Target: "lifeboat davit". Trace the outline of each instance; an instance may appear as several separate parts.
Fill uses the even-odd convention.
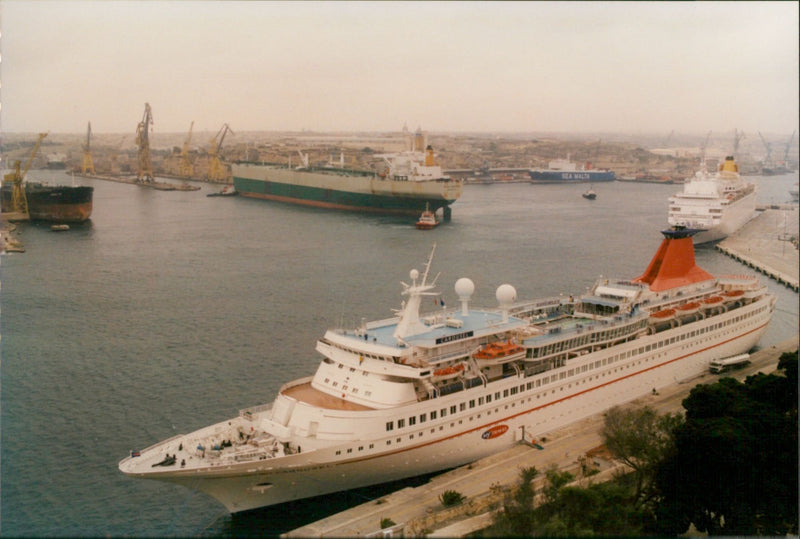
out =
[[[676,313],[675,309],[664,309],[650,314],[650,319],[655,322],[661,322],[673,319]]]
[[[472,355],[474,359],[485,364],[497,364],[509,362],[515,360],[524,358],[526,349],[522,346],[510,341],[502,342],[489,343]]]

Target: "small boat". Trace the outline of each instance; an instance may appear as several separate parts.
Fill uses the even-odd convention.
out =
[[[487,364],[498,364],[520,359],[524,357],[526,351],[524,347],[510,341],[489,343],[473,354],[473,358],[480,363]]]
[[[422,212],[422,213],[419,219],[416,223],[416,228],[418,229],[427,230],[436,227],[439,223],[434,212],[430,211],[426,205],[426,210]]]
[[[464,371],[465,367],[463,363],[458,364],[449,366],[434,370],[433,376],[441,380],[452,378],[460,374]]]
[[[723,297],[719,296],[711,296],[703,300],[704,307],[708,308],[712,308],[722,304],[723,302]]]
[[[583,198],[585,198],[591,200],[595,200],[597,196],[596,192],[594,191],[590,188],[590,189],[586,191],[582,194]]]
[[[745,294],[743,290],[731,290],[721,294],[725,297],[723,298],[726,302],[729,301],[734,301],[741,298]]]
[[[221,191],[207,194],[208,197],[225,196],[234,196],[239,195],[233,185],[226,185]]]
[[[674,318],[675,314],[675,309],[664,309],[650,314],[650,319],[653,321],[666,321]]]
[[[697,311],[700,307],[700,303],[696,302],[688,302],[677,307],[676,310],[679,315],[684,315],[693,313]]]
[[[69,225],[65,224],[54,224],[50,227],[52,231],[67,231],[70,229]]]

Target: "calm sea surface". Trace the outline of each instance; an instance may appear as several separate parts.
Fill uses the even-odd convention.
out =
[[[582,199],[586,185],[469,185],[453,208],[453,220],[431,231],[417,231],[411,217],[383,217],[314,209],[242,198],[207,198],[216,185],[194,192],[163,192],[124,184],[78,179],[79,184],[95,186],[92,222],[56,234],[43,224],[20,224],[19,235],[28,252],[2,256],[0,297],[2,342],[1,386],[1,533],[6,536],[237,536],[280,533],[382,494],[374,488],[231,517],[214,499],[181,487],[124,477],[116,465],[128,452],[235,415],[240,408],[271,401],[282,383],[314,372],[319,360],[313,345],[327,328],[387,317],[400,305],[401,281],[407,281],[409,269],[422,267],[434,243],[438,245],[432,269],[448,307],[458,302],[452,286],[459,277],[469,277],[476,283],[475,305],[495,306],[494,290],[502,283],[514,284],[521,299],[583,292],[600,275],[634,279],[643,272],[662,239],[659,230],[666,228],[667,198],[682,186],[615,182],[596,185],[597,201]],[[760,345],[767,346],[798,333],[798,295],[773,282],[768,283],[779,299],[778,311]],[[748,178],[759,185],[759,202],[787,203],[797,175]],[[753,273],[709,247],[697,250],[698,263],[712,273]],[[68,184],[72,181],[64,173],[31,171],[28,178]]]

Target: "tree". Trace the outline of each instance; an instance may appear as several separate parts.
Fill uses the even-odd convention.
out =
[[[535,494],[533,482],[538,473],[535,467],[521,468],[518,486],[507,496],[502,508],[494,514],[494,523],[493,530],[500,536],[528,536],[533,535],[535,525],[534,502]]]
[[[779,370],[785,374],[758,374],[747,378],[744,383],[725,377],[715,384],[696,386],[683,402],[687,420],[675,430],[675,448],[663,461],[656,472],[656,485],[660,499],[655,511],[657,533],[676,534],[686,532],[690,522],[701,532],[712,534],[739,535],[767,534],[774,535],[796,534],[798,526],[797,499],[798,491],[797,358],[796,353],[780,360]]]
[[[634,472],[636,479],[635,499],[640,500],[644,491],[649,491],[657,466],[671,450],[673,446],[673,432],[683,419],[677,414],[660,415],[650,407],[646,407],[635,409],[626,409],[615,407],[606,412],[602,434],[605,445],[613,457],[630,467]]]

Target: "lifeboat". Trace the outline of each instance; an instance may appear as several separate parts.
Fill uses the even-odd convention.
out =
[[[719,306],[723,304],[724,300],[723,296],[711,296],[704,299],[703,302],[703,307],[707,309],[711,309]]]
[[[501,342],[489,343],[472,355],[474,359],[484,364],[498,364],[524,358],[525,354],[525,347],[509,341]]]
[[[723,293],[724,298],[723,298],[726,302],[730,301],[734,301],[741,298],[745,293],[743,290],[732,290]]]
[[[684,315],[693,313],[697,311],[700,307],[700,303],[696,302],[689,302],[676,307],[676,311],[678,315]]]
[[[433,376],[442,379],[447,379],[452,378],[462,373],[465,369],[463,362],[458,364],[449,366],[434,370],[433,372]]]
[[[673,319],[676,313],[675,309],[664,309],[650,314],[651,321],[657,322],[661,322]]]

